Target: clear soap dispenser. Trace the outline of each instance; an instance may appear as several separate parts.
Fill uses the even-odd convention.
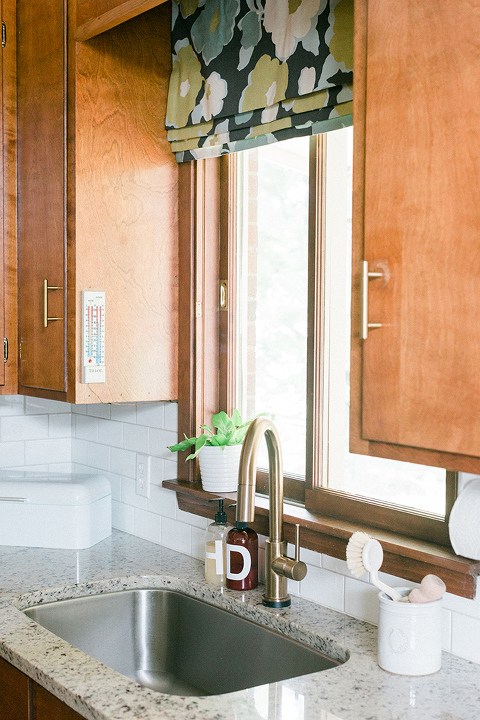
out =
[[[206,532],[205,563],[205,579],[210,584],[218,586],[224,586],[226,582],[225,569],[226,547],[226,537],[233,526],[227,521],[227,516],[223,508],[224,498],[215,498],[210,502],[218,502],[219,506],[215,518],[214,522],[208,525]]]

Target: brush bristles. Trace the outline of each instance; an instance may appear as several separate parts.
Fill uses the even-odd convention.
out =
[[[350,538],[346,550],[346,556],[348,568],[355,577],[359,577],[367,571],[363,564],[362,553],[363,549],[368,541],[371,539],[368,534],[357,530]]]

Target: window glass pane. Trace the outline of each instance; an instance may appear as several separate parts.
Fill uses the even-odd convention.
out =
[[[309,138],[299,138],[240,153],[238,157],[239,171],[239,192],[237,252],[238,271],[237,278],[237,394],[237,404],[245,418],[264,412],[273,413],[281,440],[285,473],[305,475],[307,331],[308,213],[308,184]],[[266,468],[267,462],[265,453],[260,462]]]
[[[325,359],[326,413],[329,421],[325,425],[324,447],[330,448],[324,463],[324,484],[333,489],[395,505],[400,505],[441,516],[445,516],[446,485],[446,472],[442,469],[348,453],[349,400],[350,310],[352,151],[353,128],[347,128],[327,134],[326,197],[326,240],[325,285],[326,315]]]

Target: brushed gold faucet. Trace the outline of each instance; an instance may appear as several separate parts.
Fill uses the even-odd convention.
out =
[[[259,417],[252,421],[244,438],[240,461],[237,500],[237,521],[249,523],[254,522],[255,506],[256,472],[256,461],[260,442],[265,435],[269,460],[269,537],[265,542],[265,592],[263,598],[263,605],[276,608],[287,607],[291,604],[291,599],[287,592],[287,578],[299,581],[305,577],[307,570],[306,564],[299,560],[299,525],[296,529],[295,558],[286,557],[287,543],[283,538],[283,469],[281,448],[277,430],[272,421],[266,418]]]

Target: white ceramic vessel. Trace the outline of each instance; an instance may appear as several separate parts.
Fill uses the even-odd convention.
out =
[[[203,489],[209,492],[236,492],[238,484],[238,474],[242,445],[222,446],[204,446],[198,454]]]
[[[441,666],[441,613],[442,599],[426,603],[394,602],[384,592],[379,593],[380,611],[378,637],[378,663],[381,668],[395,674],[414,676],[430,675],[440,670]],[[409,592],[409,588],[396,588],[404,596]]]

